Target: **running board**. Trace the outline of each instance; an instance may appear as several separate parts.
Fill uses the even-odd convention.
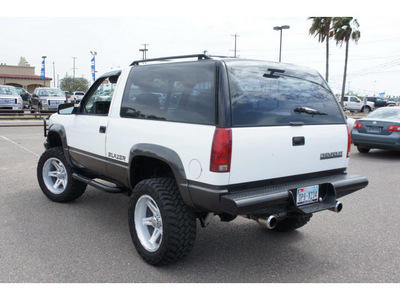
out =
[[[105,192],[112,193],[123,193],[127,191],[127,189],[120,187],[112,187],[98,182],[92,179],[86,177],[82,175],[75,173],[73,173],[72,176],[75,179],[93,187],[101,190]]]

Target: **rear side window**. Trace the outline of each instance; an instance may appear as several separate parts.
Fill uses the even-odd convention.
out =
[[[168,64],[134,66],[131,71],[125,90],[121,107],[120,116],[126,118],[132,118],[179,122],[211,125],[215,124],[215,73],[216,67],[214,62],[200,61],[202,62],[191,62]]]
[[[276,69],[270,68],[264,64],[227,64],[230,88],[232,108],[232,118],[233,126],[266,126],[300,124],[337,124],[344,123],[344,118],[336,99],[320,76],[315,74],[302,73],[298,70]]]

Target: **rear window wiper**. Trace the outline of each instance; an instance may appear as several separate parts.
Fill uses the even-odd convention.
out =
[[[269,68],[267,71],[271,73],[267,73],[263,74],[263,77],[270,78],[280,78],[280,75],[275,75],[275,73],[283,74],[285,71],[286,70],[275,69]]]
[[[307,107],[298,107],[294,109],[294,112],[300,113],[304,113],[314,115],[328,115],[327,113],[321,112],[315,109],[314,109]]]

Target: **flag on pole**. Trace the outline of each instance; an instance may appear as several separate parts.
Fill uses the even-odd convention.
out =
[[[41,77],[39,78],[44,79],[45,79],[45,62],[44,58],[42,62],[41,73]]]
[[[92,78],[94,82],[95,80],[95,58],[93,55],[93,58],[91,60],[91,68]]]

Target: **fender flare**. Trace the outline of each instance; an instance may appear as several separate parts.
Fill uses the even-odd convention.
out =
[[[152,158],[159,160],[163,162],[170,167],[173,173],[179,190],[183,199],[184,203],[192,207],[193,205],[189,192],[187,179],[183,164],[178,154],[174,150],[161,146],[153,144],[143,143],[134,145],[130,150],[129,157],[129,169],[131,169],[133,161],[135,157],[142,156]],[[129,172],[128,176],[130,177],[128,179],[131,183],[131,173]]]
[[[45,148],[47,149],[51,148],[51,144],[49,141],[49,136],[53,133],[57,134],[60,138],[65,157],[68,163],[72,166],[74,166],[74,164],[69,153],[69,148],[68,146],[66,132],[64,126],[59,124],[52,124],[47,131],[47,139],[45,143]]]

